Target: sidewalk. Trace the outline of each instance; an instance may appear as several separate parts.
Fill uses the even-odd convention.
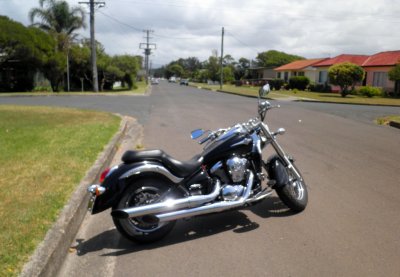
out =
[[[85,217],[89,215],[87,208],[89,197],[87,190],[88,185],[98,182],[99,177],[102,171],[111,164],[118,164],[121,156],[127,149],[135,149],[141,142],[143,134],[143,129],[133,117],[121,116],[122,119],[119,131],[117,133],[99,156],[92,168],[88,172],[79,185],[69,201],[61,212],[58,219],[47,233],[43,242],[41,242],[28,262],[24,267],[20,276],[26,277],[39,276],[47,276],[52,277],[57,276],[68,254],[71,250],[71,246],[74,242],[75,237]]]

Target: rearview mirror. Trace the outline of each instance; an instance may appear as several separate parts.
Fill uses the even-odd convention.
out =
[[[193,130],[191,133],[191,139],[196,139],[202,136],[203,134],[204,136],[205,131],[201,129],[195,129],[197,130]]]
[[[265,97],[270,91],[270,84],[269,86],[268,81],[266,84],[259,89],[259,95],[260,99],[261,97]]]

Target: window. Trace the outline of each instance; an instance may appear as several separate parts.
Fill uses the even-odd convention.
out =
[[[301,72],[298,72],[298,76],[305,76],[305,74],[302,70]]]
[[[281,79],[281,72],[278,72],[277,74],[277,78],[280,79]]]
[[[328,80],[328,72],[326,71],[320,71],[319,73],[319,77],[318,82],[321,83],[326,83]]]
[[[388,73],[386,72],[374,72],[373,75],[373,83],[372,85],[376,87],[385,87],[388,79]]]
[[[288,81],[289,72],[284,72],[284,80],[287,81]]]

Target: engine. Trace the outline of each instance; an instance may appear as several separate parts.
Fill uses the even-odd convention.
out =
[[[247,159],[234,156],[226,161],[225,163],[219,162],[214,165],[211,169],[211,173],[219,177],[224,185],[222,186],[221,191],[221,198],[225,201],[234,201],[242,196],[245,189],[244,183],[246,176],[246,172],[249,163]]]

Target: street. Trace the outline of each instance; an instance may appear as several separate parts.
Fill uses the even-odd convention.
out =
[[[92,216],[87,214],[74,243],[76,251],[70,250],[59,276],[283,276],[400,276],[400,236],[400,129],[375,125],[371,118],[381,115],[395,114],[399,108],[287,102],[272,101],[282,107],[269,111],[266,120],[272,130],[283,127],[287,130],[286,134],[277,138],[285,151],[295,158],[309,188],[309,204],[305,211],[299,214],[290,214],[275,195],[260,204],[248,209],[178,221],[171,233],[161,241],[150,245],[140,245],[132,243],[121,237],[114,227],[108,211]],[[201,152],[202,147],[190,139],[190,132],[195,128],[215,129],[246,121],[257,114],[257,99],[249,98],[201,90],[194,88],[161,82],[159,86],[153,86],[151,96],[68,96],[46,97],[0,97],[0,104],[47,105],[97,109],[134,116],[144,128],[143,146],[147,149],[161,148],[178,159],[186,160]],[[265,158],[273,152],[266,150]]]

